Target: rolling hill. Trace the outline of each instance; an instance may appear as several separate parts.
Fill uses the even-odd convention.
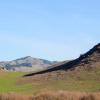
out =
[[[21,72],[19,71],[25,72],[27,72],[34,71],[32,72],[37,71],[41,70],[46,69],[51,65],[55,63],[55,62],[42,59],[34,58],[30,56],[28,56],[26,57],[21,58],[11,61],[6,61],[0,62],[0,67],[6,70],[11,71],[18,71]]]

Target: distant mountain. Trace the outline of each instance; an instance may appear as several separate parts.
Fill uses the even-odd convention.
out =
[[[26,57],[21,58],[11,61],[6,61],[0,62],[0,67],[6,70],[11,71],[17,71],[28,72],[33,71],[33,72],[45,69],[50,68],[48,67],[55,63],[57,62],[53,61],[55,62],[51,61],[45,60],[44,59],[34,58],[30,56],[28,56]]]
[[[25,75],[26,76],[30,76],[34,75],[32,76],[39,74],[39,75],[43,74],[46,75],[50,74],[51,75],[52,74],[57,75],[55,74],[60,75],[61,75],[61,72],[63,74],[68,72],[69,71],[73,72],[76,71],[77,71],[77,72],[86,70],[87,71],[91,71],[100,70],[100,43],[98,44],[91,49],[89,51],[82,55],[80,55],[80,57],[74,60],[67,62],[67,61],[55,64],[56,65],[53,65],[47,69],[42,71],[36,72],[38,73],[33,73]]]

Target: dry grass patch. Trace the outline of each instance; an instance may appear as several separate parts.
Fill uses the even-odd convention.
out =
[[[74,92],[65,92],[61,91],[59,92],[52,92],[42,93],[34,97],[33,96],[33,100],[100,100],[100,93],[88,93]]]
[[[49,92],[41,93],[37,95],[33,96],[29,96],[14,94],[15,93],[1,94],[0,96],[0,100],[100,100],[100,93],[86,93],[76,92],[72,92],[61,91],[57,92]]]
[[[10,93],[6,94],[0,94],[0,100],[32,100],[32,97],[30,96],[21,95],[13,93]]]

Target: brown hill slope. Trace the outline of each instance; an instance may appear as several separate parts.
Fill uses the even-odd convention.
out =
[[[63,62],[62,62],[58,64],[51,66],[52,67],[48,69],[43,71],[38,72],[25,75],[26,76],[31,76],[39,74],[51,73],[51,72],[55,73],[55,74],[59,72],[60,74],[60,70],[62,73],[63,71],[66,72],[68,70],[72,71],[73,70],[87,70],[87,71],[96,69],[100,69],[100,43],[98,44],[91,49],[86,53],[82,55],[78,58],[72,61],[66,62],[67,61]]]
[[[78,58],[74,60],[67,62],[62,62],[52,66],[51,67],[50,69],[42,71],[35,73],[28,74],[21,78],[17,80],[17,84],[23,85],[24,84],[32,84],[33,88],[34,87],[33,91],[37,93],[37,92],[46,91],[56,91],[60,90],[75,91],[93,92],[95,91],[96,92],[100,91],[100,42],[99,44],[95,46],[86,53],[82,55]]]

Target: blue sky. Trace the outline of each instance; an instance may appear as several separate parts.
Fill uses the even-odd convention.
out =
[[[10,60],[25,56],[30,56],[51,60],[61,60],[72,59],[77,57],[81,54],[84,53],[96,44],[100,42],[100,0],[1,0],[0,3],[0,60]]]

